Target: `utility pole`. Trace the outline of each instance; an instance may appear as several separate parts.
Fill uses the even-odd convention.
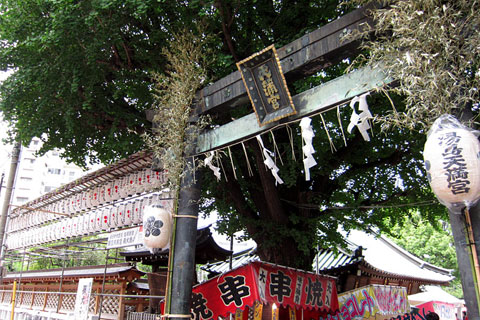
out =
[[[21,148],[21,144],[20,141],[16,141],[13,148],[10,168],[7,182],[6,191],[3,203],[0,219],[0,272],[2,271],[4,259],[5,252],[4,239],[5,241],[6,226],[9,209],[10,202],[13,191],[13,188],[17,170]]]

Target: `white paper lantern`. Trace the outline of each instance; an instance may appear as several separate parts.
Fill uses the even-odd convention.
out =
[[[112,206],[107,208],[103,211],[107,211],[109,215],[109,219],[108,223],[110,228],[114,228],[118,226],[119,219],[118,218],[118,207],[116,206]]]
[[[72,237],[76,237],[78,234],[78,220],[79,220],[78,216],[77,216],[70,219],[70,236]]]
[[[113,198],[113,182],[108,182],[104,185],[102,194],[103,196],[103,202],[111,202]]]
[[[55,240],[55,233],[54,224],[51,224],[47,226],[47,231],[46,231],[48,235],[47,238],[47,242],[50,242]]]
[[[87,227],[88,233],[92,233],[96,232],[100,230],[100,228],[97,228],[97,211],[92,211],[88,213],[87,217],[88,217],[87,221],[88,225]]]
[[[133,195],[134,193],[135,178],[133,174],[128,174],[123,177],[122,185],[122,189],[121,191],[123,196],[121,197],[124,198],[130,195]]]
[[[433,125],[424,148],[424,153],[425,167],[427,171],[427,177],[433,190],[440,202],[457,212],[465,206],[469,207],[477,201],[480,195],[480,144],[476,136],[467,128],[460,124],[457,120],[442,116]]]
[[[135,192],[139,194],[145,191],[146,186],[145,185],[145,178],[146,170],[141,170],[136,173],[136,177]]]
[[[126,206],[123,202],[122,204],[118,205],[116,211],[117,221],[117,225],[115,226],[121,227],[125,225],[125,212]]]
[[[97,211],[97,222],[100,221],[100,230],[104,231],[109,229],[110,227],[110,212],[106,209],[101,209]]]
[[[76,211],[77,212],[81,211],[82,205],[82,193],[80,192],[75,195],[75,199],[74,210],[72,213],[73,215]]]
[[[163,173],[164,172],[154,171],[153,172],[153,188],[159,188],[164,185],[165,181],[165,177]]]
[[[144,243],[147,248],[152,249],[163,249],[168,247],[170,239],[172,226],[172,218],[170,212],[161,206],[157,205],[150,205],[145,208],[143,221]]]
[[[144,191],[148,192],[153,190],[154,186],[154,173],[152,169],[148,168],[144,170],[143,179]]]
[[[92,195],[91,202],[92,207],[95,207],[99,205],[100,203],[100,186],[96,186],[92,191]]]
[[[118,190],[119,194],[119,198],[125,198],[130,194],[129,191],[129,175],[122,176],[124,177],[119,178],[119,186]]]
[[[133,212],[132,223],[136,225],[142,223],[143,219],[143,210],[142,208],[144,199],[136,199],[134,202],[133,208]]]
[[[99,209],[94,212],[94,222],[92,227],[93,227],[95,232],[98,232],[102,230],[102,224],[103,214],[103,210],[101,209]]]
[[[122,188],[123,178],[118,178],[114,180],[112,186],[112,202],[121,198],[121,193],[120,193]]]
[[[124,218],[123,225],[125,226],[129,226],[132,224],[133,218],[133,213],[134,207],[133,202],[129,202],[125,204],[124,214]]]
[[[93,194],[93,190],[86,190],[88,191],[84,191],[85,195],[85,209],[88,209],[92,208],[92,202]]]

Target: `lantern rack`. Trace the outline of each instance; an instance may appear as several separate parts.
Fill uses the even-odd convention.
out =
[[[78,179],[66,184],[27,203],[22,207],[28,211],[32,211],[46,206],[47,205],[63,199],[69,196],[74,195],[125,175],[145,168],[152,165],[153,153],[146,151],[141,151],[110,165],[102,168],[101,168]],[[15,213],[19,210],[13,210],[12,217],[20,213]]]
[[[165,185],[166,179],[166,171],[155,171],[150,168],[153,158],[152,152],[142,151],[115,163],[90,173],[78,179],[21,206],[12,210],[9,216],[9,221],[7,233],[7,250],[15,250],[34,247],[47,243],[88,236],[92,236],[137,225],[142,223],[141,215],[145,206],[158,201],[171,201],[169,194],[162,194],[169,190],[157,191]]]

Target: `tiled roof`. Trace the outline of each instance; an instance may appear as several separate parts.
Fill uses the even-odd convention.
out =
[[[256,248],[253,248],[233,254],[232,264],[231,268],[229,259],[223,261],[207,264],[201,267],[201,269],[214,274],[222,274],[229,271],[237,268],[247,264],[250,262],[260,260],[256,254]]]
[[[381,273],[401,278],[405,278],[427,280],[433,283],[446,283],[452,280],[451,270],[435,266],[415,256],[399,246],[384,236],[379,236],[375,234],[371,234],[356,230],[352,230],[346,237],[350,242],[363,247],[362,254],[364,258],[365,265],[370,267]]]
[[[424,283],[445,284],[452,280],[451,270],[435,266],[424,261],[400,247],[384,236],[380,236],[366,233],[362,231],[352,230],[346,237],[346,241],[348,245],[346,249],[339,248],[335,251],[330,249],[321,249],[318,254],[313,263],[313,270],[319,270],[319,272],[327,274],[332,271],[355,265],[361,265],[363,271],[373,275],[393,278],[417,280]],[[259,259],[254,248],[234,255],[232,263],[232,269],[245,264],[251,261]],[[218,274],[229,271],[229,261],[205,265],[202,269],[206,271]]]
[[[63,278],[71,278],[73,279],[85,277],[103,277],[105,271],[105,276],[121,277],[123,273],[131,271],[137,273],[139,278],[142,274],[145,274],[129,264],[115,264],[113,265],[108,265],[106,269],[104,265],[84,267],[66,268],[63,271]],[[3,278],[3,281],[12,281],[21,278],[23,281],[32,280],[62,278],[62,269],[51,269],[49,270],[40,270],[9,273]]]

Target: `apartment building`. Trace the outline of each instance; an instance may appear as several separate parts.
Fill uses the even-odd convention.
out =
[[[12,205],[21,205],[57,188],[69,182],[79,178],[85,174],[82,168],[68,163],[59,157],[59,153],[55,151],[50,151],[42,157],[36,157],[35,153],[41,148],[41,140],[35,137],[28,147],[22,147],[20,154],[20,159],[17,171],[16,179],[11,201]]]

